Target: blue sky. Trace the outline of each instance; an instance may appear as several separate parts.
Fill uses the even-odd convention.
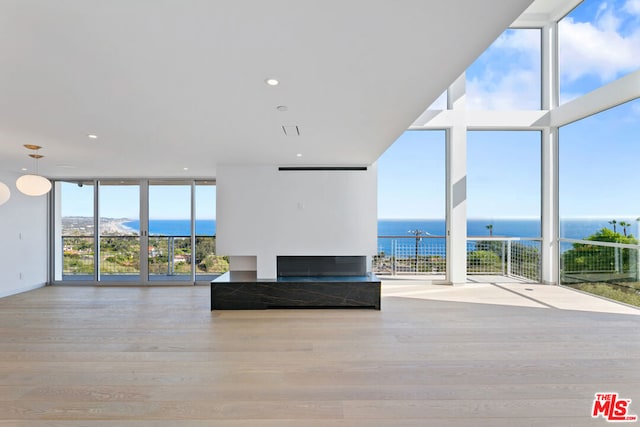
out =
[[[640,182],[640,100],[564,127],[560,133],[561,216],[566,217],[640,217],[640,199],[634,196],[635,183]],[[640,0],[586,0],[566,17],[559,25],[560,44],[561,102],[572,99],[640,68]],[[468,217],[473,218],[505,218],[538,217],[540,210],[540,157],[538,132],[470,132],[468,139]],[[407,131],[378,160],[379,180],[378,218],[444,218],[445,152],[444,131]],[[472,109],[538,109],[540,105],[540,30],[506,30],[467,71],[467,106]],[[150,204],[151,219],[188,218],[189,197],[185,187],[168,186],[157,192],[151,191]],[[101,193],[101,216],[137,218],[139,214],[137,186],[105,187]],[[92,216],[92,198],[85,195],[92,189],[70,185],[64,188],[63,215]],[[196,203],[199,218],[215,218],[215,187],[198,191]],[[442,97],[432,108],[442,108]]]
[[[190,185],[150,185],[149,194],[149,205],[150,219],[190,219]],[[139,185],[115,185],[113,186],[101,186],[99,199],[101,212],[100,216],[110,218],[120,218],[139,219]],[[62,183],[62,216],[93,216],[93,186],[85,185],[81,188],[72,183]],[[196,185],[196,219],[208,219],[215,218],[216,204],[216,187],[211,185]]]

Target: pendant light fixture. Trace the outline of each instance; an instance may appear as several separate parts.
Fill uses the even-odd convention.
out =
[[[43,147],[36,145],[25,144],[24,147],[35,152],[28,156],[34,159],[35,167],[35,174],[26,174],[17,179],[16,186],[20,192],[26,195],[33,196],[40,196],[45,194],[51,190],[52,186],[51,182],[47,179],[39,175],[38,174],[38,159],[45,157],[37,153]]]
[[[9,200],[10,196],[10,190],[8,186],[2,182],[0,182],[0,205],[4,204],[5,203]]]

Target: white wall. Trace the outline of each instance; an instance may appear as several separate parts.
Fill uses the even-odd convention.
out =
[[[0,297],[6,296],[44,286],[47,280],[47,196],[33,197],[23,195],[15,188],[15,181],[19,176],[0,171],[0,181],[4,182],[11,189],[11,198],[4,205],[0,206]]]
[[[376,253],[377,243],[377,171],[375,165],[369,167],[367,171],[278,171],[277,166],[231,165],[219,165],[217,169],[217,252],[224,256],[257,256],[257,272],[259,278],[276,278],[276,256],[281,255],[308,255],[369,256]]]

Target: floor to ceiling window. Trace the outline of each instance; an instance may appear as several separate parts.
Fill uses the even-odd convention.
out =
[[[119,180],[117,181],[99,181],[98,186],[99,238],[99,272],[98,281],[139,281],[141,271],[140,258],[141,238],[139,225],[140,221],[140,181],[129,180],[125,181]]]
[[[138,180],[55,181],[53,210],[52,245],[53,277],[55,282],[96,282],[123,283],[138,282],[146,283],[175,282],[189,283],[209,281],[229,269],[227,259],[215,254],[215,181]]]
[[[216,187],[214,182],[208,181],[196,181],[195,187],[195,268],[196,280],[209,280],[218,275],[227,271],[229,267],[227,258],[216,255]]]
[[[191,183],[176,181],[150,181],[148,189],[148,214],[149,218],[148,259],[148,274],[149,280],[164,280],[191,281],[192,250],[191,239],[192,232],[191,216]]]
[[[407,131],[382,155],[378,162],[378,253],[374,258],[374,271],[380,274],[412,273],[444,275],[446,271],[445,212],[445,166],[446,136],[444,131]]]
[[[58,281],[93,280],[95,267],[96,255],[94,196],[95,189],[93,181],[56,181],[55,186],[56,201],[55,205],[53,246],[55,255],[53,262],[53,278]]]
[[[468,131],[467,136],[467,231],[469,238],[467,256],[467,270],[469,274],[494,274],[521,277],[538,281],[540,277],[541,221],[541,133],[537,131]]]
[[[640,98],[562,127],[559,134],[560,229],[561,245],[560,249],[561,283],[583,290],[640,306],[640,251],[637,246],[640,233],[640,200],[636,195],[636,185],[640,180],[640,170],[637,165],[640,154]]]

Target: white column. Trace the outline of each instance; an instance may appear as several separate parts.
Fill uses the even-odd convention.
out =
[[[63,251],[64,251],[62,239],[62,204],[61,192],[62,182],[57,180],[54,185],[53,194],[53,221],[52,225],[53,231],[53,240],[52,244],[53,252],[51,257],[52,259],[51,280],[56,281],[61,281],[63,274]]]
[[[558,128],[545,128],[542,133],[541,205],[542,209],[541,216],[542,227],[541,232],[542,239],[541,256],[541,279],[544,284],[557,284],[559,279],[559,246],[558,239],[559,235],[558,158]],[[552,110],[559,105],[559,84],[557,22],[550,22],[542,28],[542,110]]]
[[[140,223],[140,246],[139,250],[140,266],[140,277],[139,279],[141,283],[148,283],[149,279],[149,270],[148,266],[149,252],[149,202],[149,184],[148,180],[139,180],[140,190]],[[169,262],[172,262],[173,258],[172,254],[169,253]]]
[[[542,29],[542,38],[541,42],[542,56],[541,68],[542,74],[542,104],[541,106],[543,110],[551,110],[559,105],[559,78],[558,55],[558,48],[557,31],[558,27],[556,22],[546,24]]]
[[[542,273],[541,278],[543,283],[548,284],[557,284],[559,276],[559,247],[558,238],[559,234],[558,189],[558,131],[556,127],[549,129],[545,129],[542,133],[542,211],[541,215],[542,219]]]
[[[446,183],[447,259],[447,282],[455,285],[465,283],[467,278],[466,263],[467,232],[466,191],[466,178],[467,174],[466,165],[466,154],[467,131],[465,120],[465,75],[464,73],[448,88],[448,109],[458,110],[461,114],[454,114],[454,122],[447,132],[446,163],[447,161]]]
[[[467,227],[466,198],[466,126],[454,126],[447,131],[447,181],[446,185],[447,201],[446,207],[447,231],[447,282],[454,284],[460,284],[465,283],[467,274],[466,267]]]

